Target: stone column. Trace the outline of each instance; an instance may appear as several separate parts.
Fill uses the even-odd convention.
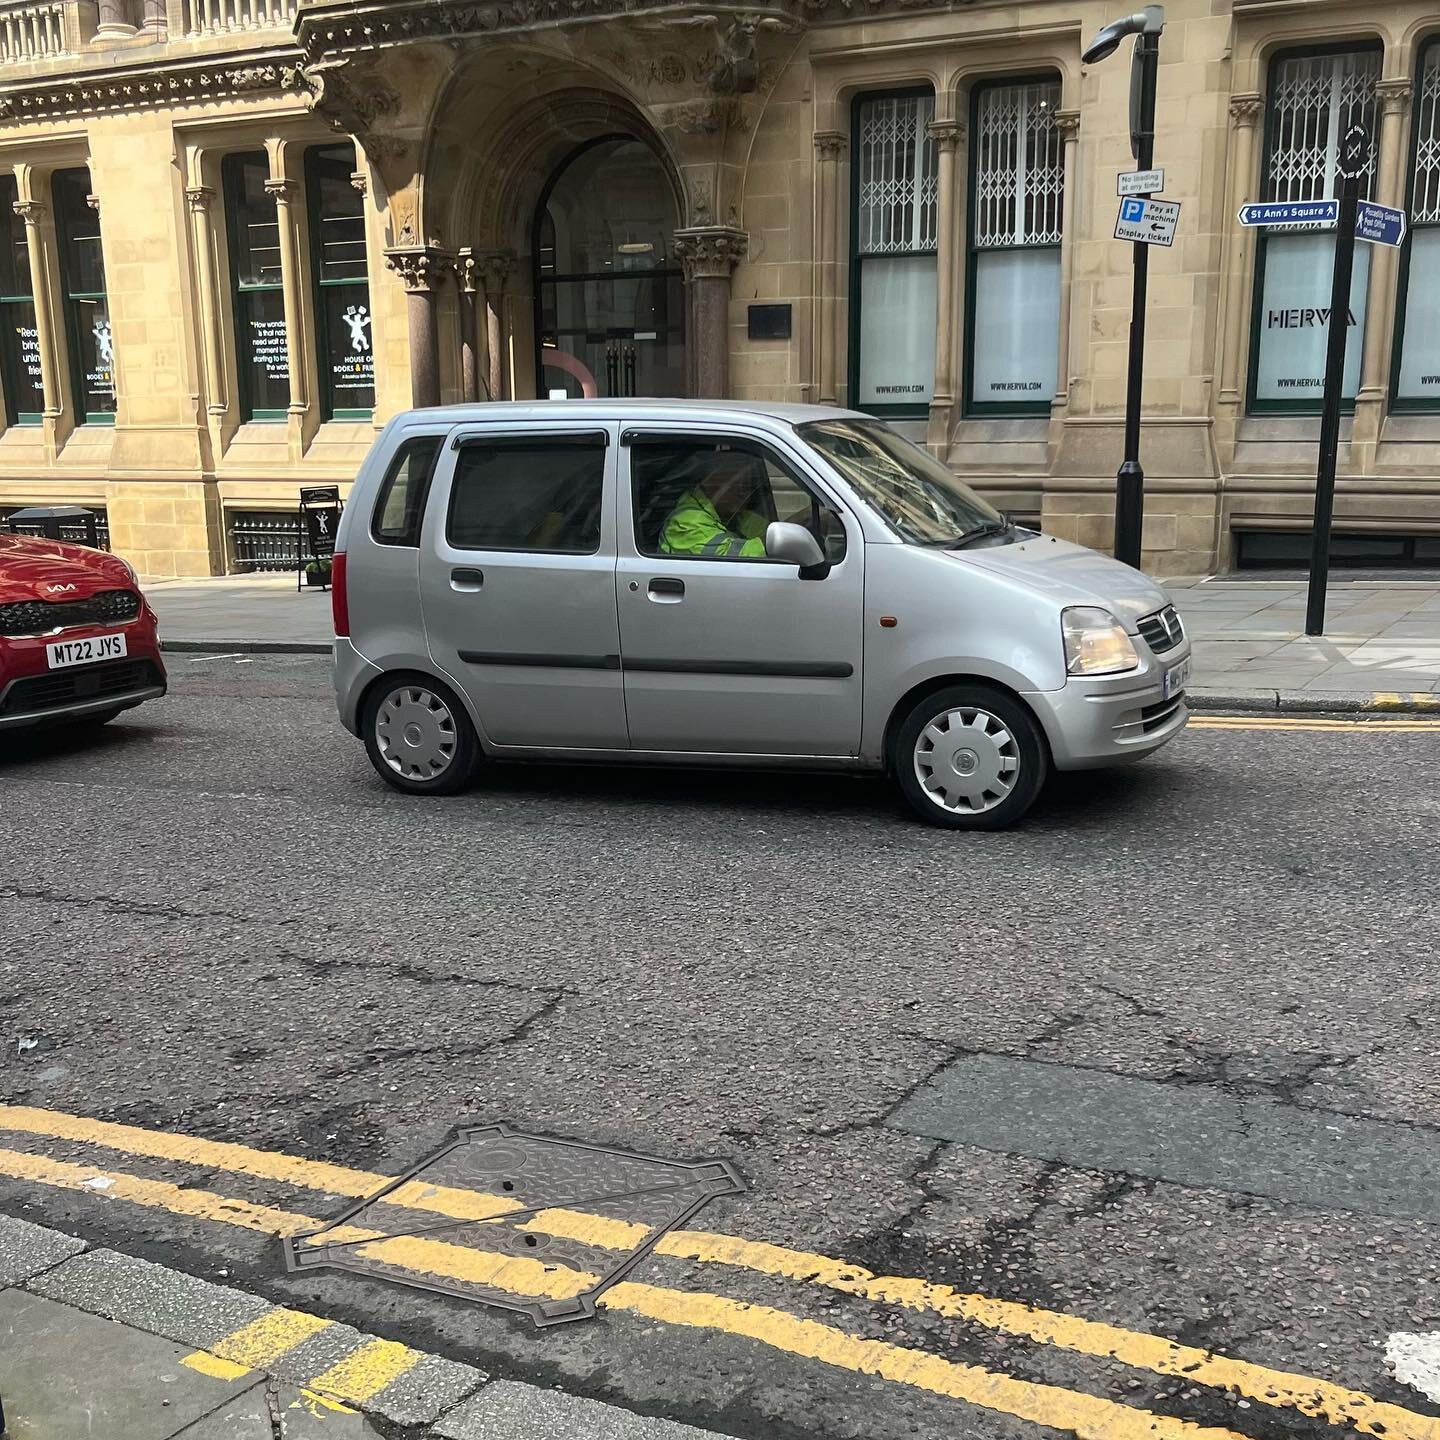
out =
[[[956,310],[955,279],[963,251],[956,202],[956,155],[966,136],[963,124],[956,119],[932,121],[927,128],[937,147],[937,308],[933,388],[929,417],[928,444],[933,453],[942,457],[947,452],[955,407],[955,358]]]
[[[59,356],[53,319],[51,290],[42,228],[47,212],[46,206],[38,201],[21,199],[14,202],[14,211],[24,222],[31,281],[38,353],[40,361],[45,425],[51,430],[62,414],[63,404]]]
[[[133,21],[134,8],[129,0],[97,0],[97,26],[94,39],[99,44],[133,37],[137,32],[137,26]]]
[[[263,187],[276,203],[286,337],[286,350],[289,385],[288,430],[293,459],[298,459],[304,445],[303,428],[308,407],[305,361],[303,297],[295,203],[299,188],[297,181],[272,174]]]
[[[462,370],[462,399],[472,403],[478,400],[479,371],[478,357],[477,291],[480,283],[477,262],[470,247],[464,247],[458,253],[456,272],[459,290]]]
[[[505,286],[513,264],[513,256],[506,252],[494,251],[479,258],[480,274],[484,289],[486,322],[487,383],[489,400],[496,401],[509,397],[506,381],[504,320]]]
[[[684,266],[694,328],[688,342],[694,362],[693,369],[696,398],[729,398],[729,309],[732,273],[736,263],[745,257],[749,238],[745,231],[723,226],[704,226],[675,231],[674,252]]]
[[[1068,407],[1068,387],[1072,370],[1071,349],[1074,261],[1079,195],[1077,187],[1077,160],[1080,111],[1072,110],[1055,112],[1054,125],[1061,138],[1063,149],[1063,217],[1060,262],[1060,293],[1057,384],[1054,405]]]
[[[1221,304],[1223,331],[1219,400],[1238,408],[1241,402],[1242,347],[1247,333],[1247,284],[1252,278],[1253,250],[1252,231],[1237,227],[1232,218],[1227,267],[1223,276],[1224,294]],[[1228,216],[1233,218],[1241,205],[1250,199],[1256,182],[1255,139],[1257,121],[1263,109],[1263,96],[1255,92],[1233,95],[1229,106],[1232,128]]]
[[[437,406],[440,398],[438,341],[436,323],[436,290],[453,265],[453,257],[430,247],[391,248],[385,252],[387,265],[401,277],[406,292],[412,393],[411,404],[416,408]]]
[[[1389,246],[1371,245],[1370,264],[1360,380],[1352,432],[1352,445],[1370,447],[1377,443],[1387,394],[1388,358],[1391,352],[1397,298],[1394,294],[1397,250]],[[1409,77],[1380,79],[1377,88],[1381,109],[1373,199],[1386,206],[1403,208],[1407,148],[1403,142],[1413,89]],[[1372,457],[1366,453],[1357,456],[1366,470]]]
[[[819,403],[836,403],[839,394],[837,324],[839,283],[837,269],[839,168],[846,150],[847,138],[842,132],[827,131],[815,133],[817,208],[817,227],[815,249],[815,352]]]
[[[226,411],[222,326],[223,320],[215,262],[214,239],[210,221],[210,208],[216,192],[206,185],[186,187],[185,195],[191,219],[200,321],[200,335],[207,410],[214,424]]]

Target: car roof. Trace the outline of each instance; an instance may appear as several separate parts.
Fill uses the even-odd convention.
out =
[[[456,404],[403,412],[395,418],[405,422],[420,418],[452,424],[506,420],[554,420],[579,413],[598,420],[686,420],[707,421],[748,418],[777,420],[794,425],[830,418],[868,419],[863,413],[834,406],[771,402],[751,402],[706,400],[636,399],[572,399]]]

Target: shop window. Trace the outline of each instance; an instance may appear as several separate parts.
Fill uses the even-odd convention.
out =
[[[245,420],[276,420],[285,418],[290,398],[288,356],[277,204],[265,187],[270,170],[264,152],[227,155],[222,164],[235,324],[235,337],[241,411]]]
[[[1329,554],[1333,570],[1426,569],[1440,566],[1440,537],[1432,535],[1357,534],[1333,534]],[[1236,569],[1308,570],[1312,537],[1309,532],[1260,532],[1236,533]]]
[[[1063,141],[1053,119],[1061,97],[1058,81],[1034,80],[984,85],[976,90],[971,111],[972,165],[969,211],[968,289],[966,336],[966,408],[968,413],[1046,413],[1057,383],[1060,310],[1060,252],[1064,199]]]
[[[363,197],[350,181],[356,162],[353,146],[312,147],[306,154],[306,177],[315,307],[320,344],[320,389],[324,418],[370,419],[375,404],[374,365]]]
[[[879,414],[923,415],[933,394],[937,293],[937,159],[935,143],[926,131],[935,107],[930,91],[858,97],[853,110],[853,213],[851,294],[850,394],[857,407]]]
[[[1265,200],[1294,201],[1336,197],[1341,185],[1338,169],[1341,139],[1354,124],[1376,137],[1376,87],[1382,59],[1378,47],[1283,55],[1271,62],[1262,195]],[[1257,253],[1249,397],[1252,412],[1318,412],[1322,399],[1334,249],[1333,226],[1300,226],[1260,232]],[[1359,383],[1371,247],[1360,243],[1355,250],[1343,392],[1352,401]],[[1373,164],[1361,184],[1362,198],[1369,198],[1374,177]]]
[[[13,209],[18,197],[17,184],[14,175],[0,175],[0,384],[3,388],[5,414],[9,424],[39,425],[44,407],[41,364],[36,329],[33,292],[25,226]]]
[[[1440,409],[1440,286],[1435,282],[1440,273],[1440,39],[1439,35],[1427,43],[1421,53],[1413,117],[1409,205],[1410,223],[1400,278],[1393,373],[1393,408],[1399,410]]]
[[[57,171],[51,180],[59,249],[59,265],[74,398],[81,423],[113,423],[116,406],[111,322],[109,317],[98,211],[91,202],[91,182],[88,168]]]

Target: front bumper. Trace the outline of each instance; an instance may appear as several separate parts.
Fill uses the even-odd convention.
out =
[[[165,695],[168,683],[160,661],[142,655],[43,674],[15,677],[0,690],[0,731],[78,720],[117,708],[127,709]]]
[[[1045,729],[1057,770],[1073,770],[1118,765],[1137,760],[1159,749],[1182,730],[1190,716],[1183,691],[1166,699],[1164,692],[1164,674],[1192,657],[1189,639],[1158,657],[1140,643],[1141,667],[1118,676],[1071,677],[1060,690],[1033,692],[1026,696]]]

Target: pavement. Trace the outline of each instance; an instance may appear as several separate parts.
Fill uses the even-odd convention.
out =
[[[1303,580],[1206,577],[1164,580],[1195,644],[1195,671],[1189,693],[1198,704],[1229,708],[1328,711],[1440,708],[1440,580],[1333,580],[1329,589],[1327,634],[1313,639],[1304,635],[1306,588]],[[296,592],[294,576],[260,575],[197,581],[147,581],[146,588],[161,620],[165,645],[178,650],[326,653],[331,639],[329,593],[315,588]]]
[[[1440,1091],[1436,1064],[1435,774],[1440,716],[1201,715],[1169,747],[1126,773],[1058,776],[1022,828],[960,836],[918,825],[879,779],[498,766],[452,801],[395,795],[336,724],[323,656],[172,655],[172,693],[90,736],[50,732],[0,752],[0,1210],[53,1233],[17,1244],[42,1270],[0,1277],[0,1397],[33,1435],[171,1435],[183,1423],[308,1437],[312,1423],[428,1440],[489,1409],[487,1440],[649,1440],[645,1425],[686,1426],[743,1440],[1354,1440],[1435,1440],[1440,1430]],[[635,1228],[616,1204],[516,1176],[535,1259],[501,1247],[496,1176],[392,1192],[392,1218],[412,1231],[388,1278],[336,1268],[287,1270],[280,1248],[430,1155],[459,1124],[493,1124],[680,1161],[723,1156],[747,1184],[665,1233],[584,1320],[552,1327],[451,1293],[479,1273],[519,1299],[574,1293],[578,1253],[624,1258]],[[131,1409],[108,1426],[89,1422],[99,1401]]]

